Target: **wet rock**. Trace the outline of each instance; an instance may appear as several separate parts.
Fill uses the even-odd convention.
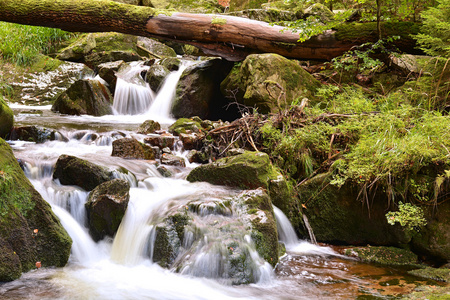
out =
[[[137,132],[141,134],[150,134],[161,129],[161,127],[159,123],[155,121],[151,120],[146,120],[145,122],[140,125]]]
[[[169,132],[173,133],[174,135],[178,135],[181,133],[199,133],[202,127],[200,122],[197,121],[192,119],[184,118],[180,118],[173,124],[169,127]]]
[[[112,100],[112,96],[107,88],[97,80],[83,79],[85,80],[78,80],[73,84],[64,92],[58,96],[51,109],[55,112],[59,112],[63,114],[76,115],[89,114],[87,115],[99,116],[112,114],[111,104]]]
[[[102,239],[106,236],[114,237],[118,229],[127,208],[130,196],[129,194],[130,184],[125,179],[115,179],[102,183],[90,192],[88,200],[85,205],[87,212],[89,232],[95,241],[98,241]]]
[[[269,196],[264,189],[260,188],[259,189],[250,191],[245,191],[238,196],[238,201],[242,203],[246,206],[247,214],[252,226],[251,236],[253,241],[256,245],[256,248],[261,257],[262,257],[274,267],[278,262],[278,258],[279,248],[277,227],[271,200]]]
[[[112,156],[116,156],[124,158],[139,159],[150,160],[154,160],[155,156],[153,149],[149,146],[145,144],[140,142],[133,138],[122,138],[117,140],[113,141],[112,145],[113,147],[112,152]]]
[[[161,165],[157,167],[157,170],[162,176],[167,178],[168,177],[172,177],[172,172],[166,167]]]
[[[76,185],[88,191],[92,190],[101,183],[111,180],[111,172],[104,168],[88,161],[69,155],[61,155],[57,161],[53,175],[53,179],[59,179],[60,183],[64,185]]]
[[[162,135],[156,134],[150,134],[145,138],[144,139],[144,143],[154,146],[158,147],[161,149],[168,147],[166,148],[172,149],[174,145],[176,138],[173,136],[169,134],[160,134]]]
[[[6,138],[6,137],[10,132],[13,126],[14,120],[14,116],[13,112],[2,98],[0,95],[0,138]]]
[[[98,74],[108,85],[108,87],[111,93],[114,93],[117,81],[117,79],[116,72],[126,63],[122,60],[118,60],[120,61],[116,61],[104,63],[99,65],[98,68]]]
[[[187,166],[185,164],[184,158],[170,154],[164,153],[161,157],[161,163],[163,164],[175,166],[183,167]]]
[[[194,150],[190,150],[186,157],[190,163],[203,163],[201,164],[208,163],[209,161],[209,156],[207,153],[200,151]]]
[[[57,131],[39,127],[35,126],[23,126],[21,127],[14,127],[10,134],[10,140],[19,140],[32,142],[39,143],[43,143],[49,140],[63,140],[67,141],[68,140]]]
[[[143,56],[151,56],[149,57],[156,56],[157,58],[164,57],[176,57],[177,55],[175,51],[170,47],[156,40],[144,37],[138,37],[137,44],[140,47],[148,51],[141,50],[140,54]]]
[[[58,219],[53,213],[50,206],[33,187],[21,169],[9,145],[0,138],[0,169],[3,173],[0,177],[0,258],[0,281],[10,281],[19,278],[21,273],[34,269],[36,262],[40,260],[42,267],[63,267],[67,262],[70,254],[72,241]]]
[[[162,66],[163,66],[170,71],[176,71],[178,70],[181,63],[180,59],[176,58],[164,58],[157,63]]]
[[[20,74],[16,81],[9,83],[14,91],[11,101],[18,101],[33,105],[39,105],[52,104],[57,96],[68,89],[72,84],[80,78],[80,75],[93,74],[93,71],[85,65],[81,63],[65,62],[47,57],[40,57],[40,63],[34,66],[32,72]]]
[[[119,61],[121,60],[125,62],[129,62],[142,60],[142,57],[133,51],[121,50],[116,50],[112,51],[108,51],[96,52],[85,56],[85,62],[91,69],[98,70],[100,65],[108,62],[115,61]]]
[[[183,72],[178,83],[175,99],[172,108],[172,114],[177,118],[198,116],[203,119],[217,117],[219,112],[223,113],[226,102],[220,91],[220,83],[224,80],[225,76],[231,69],[229,63],[219,58],[213,58],[198,62],[186,68]]]
[[[308,98],[314,104],[315,99],[314,95],[316,90],[321,84],[312,75],[307,72],[296,62],[285,58],[276,54],[254,54],[248,56],[240,65],[236,65],[221,84],[221,91],[227,98],[234,99],[239,103],[248,106],[257,108],[260,113],[264,113],[275,112],[291,104],[292,99],[303,98]]]
[[[205,135],[202,133],[194,133],[188,134],[184,133],[180,133],[178,138],[182,141],[184,149],[187,150],[197,149],[198,150],[202,147],[203,143],[203,139]]]
[[[146,82],[148,82],[152,90],[156,92],[161,88],[162,84],[166,78],[170,73],[170,71],[164,66],[157,64],[153,64],[149,69],[146,74],[145,78]]]
[[[213,184],[231,186],[246,189],[252,189],[260,187],[269,188],[269,181],[278,178],[279,172],[273,167],[267,154],[267,153],[246,151],[244,154],[222,158],[212,163],[200,166],[192,170],[186,179],[191,182],[201,181],[205,181]]]
[[[392,247],[372,247],[360,247],[350,248],[345,250],[345,254],[352,257],[356,257],[366,262],[378,263],[380,264],[394,266],[409,266],[418,264],[418,256],[409,250]]]

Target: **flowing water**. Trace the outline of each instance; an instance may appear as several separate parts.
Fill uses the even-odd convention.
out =
[[[159,94],[155,95],[134,73],[125,74],[130,82],[119,82],[114,107],[118,114],[104,117],[78,116],[62,116],[51,112],[48,107],[27,107],[13,106],[16,113],[16,125],[36,125],[59,130],[61,139],[40,144],[17,141],[10,141],[17,157],[23,161],[26,174],[35,187],[50,204],[73,240],[72,252],[68,265],[63,268],[43,268],[26,273],[18,280],[0,285],[0,299],[7,299],[251,299],[363,299],[367,298],[391,299],[400,294],[411,291],[419,282],[403,274],[401,270],[360,263],[339,254],[331,248],[299,240],[287,218],[278,208],[274,207],[280,239],[286,245],[287,253],[274,270],[259,257],[250,238],[242,228],[246,226],[243,222],[238,208],[224,204],[226,200],[235,196],[239,191],[202,183],[189,183],[184,178],[194,164],[185,169],[173,168],[173,178],[164,178],[157,172],[154,162],[129,160],[111,156],[113,140],[124,137],[144,138],[135,133],[140,123],[157,113],[160,120],[166,120],[165,126],[170,124],[170,104],[181,70],[170,75]],[[75,186],[64,186],[51,178],[56,159],[62,154],[74,155],[115,170],[115,176],[130,181],[130,203],[116,236],[95,243],[88,234],[84,205],[89,193]],[[194,216],[195,230],[186,227],[181,246],[183,250],[183,263],[178,264],[178,271],[164,269],[152,261],[156,225],[175,210],[185,208]],[[257,283],[235,286],[230,282],[224,242],[230,238],[248,253],[248,265]],[[118,171],[122,167],[135,175],[126,175]],[[227,236],[219,228],[229,228]]]

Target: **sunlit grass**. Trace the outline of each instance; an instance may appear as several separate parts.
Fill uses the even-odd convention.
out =
[[[72,37],[75,34],[52,28],[32,26],[28,26],[10,23],[0,22],[0,50],[0,54],[3,59],[15,64],[23,66],[31,64],[40,53],[47,54],[52,51],[57,44]]]

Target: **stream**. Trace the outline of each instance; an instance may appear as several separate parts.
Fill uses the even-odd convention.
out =
[[[184,179],[195,164],[188,163],[186,168],[171,167],[172,178],[164,178],[158,173],[154,162],[125,159],[111,156],[113,140],[126,136],[142,140],[144,136],[135,133],[139,125],[148,118],[159,121],[166,130],[173,120],[169,116],[170,103],[183,68],[169,76],[157,95],[141,82],[131,82],[125,78],[119,80],[113,107],[117,114],[100,117],[84,116],[67,116],[51,112],[49,106],[33,107],[11,105],[15,112],[15,126],[34,125],[56,130],[61,134],[60,139],[39,144],[22,141],[9,141],[17,158],[23,162],[26,174],[34,186],[52,207],[73,240],[72,252],[67,266],[63,268],[43,268],[30,271],[17,280],[9,283],[0,283],[0,298],[6,300],[27,299],[31,300],[44,299],[292,299],[396,299],[403,294],[411,292],[417,285],[428,283],[407,275],[405,270],[362,263],[339,254],[339,249],[323,245],[317,245],[298,239],[289,221],[279,209],[274,207],[280,239],[286,244],[287,253],[274,270],[259,257],[248,237],[239,237],[240,243],[248,244],[252,258],[256,283],[247,285],[232,285],[224,278],[220,258],[206,250],[215,240],[227,238],[218,235],[211,223],[223,225],[230,221],[239,222],[239,211],[232,211],[226,216],[217,217],[212,221],[208,215],[196,220],[196,224],[202,231],[205,237],[190,258],[191,262],[178,273],[162,268],[151,260],[152,245],[147,242],[155,232],[151,220],[166,213],[174,206],[184,205],[191,200],[207,203],[236,195],[240,191],[203,183],[189,183]],[[114,170],[122,168],[129,170],[134,176],[116,172],[117,177],[128,180],[131,186],[129,207],[114,239],[108,238],[96,243],[88,234],[84,204],[89,193],[75,186],[64,186],[51,178],[57,158],[62,154],[74,155]],[[183,149],[175,146],[174,152],[183,157]],[[188,233],[182,245],[190,243]]]

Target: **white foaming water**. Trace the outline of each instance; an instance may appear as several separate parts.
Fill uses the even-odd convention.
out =
[[[292,225],[284,213],[277,207],[273,206],[274,212],[276,217],[279,240],[285,244],[287,251],[300,255],[323,255],[342,256],[336,252],[328,247],[324,247],[309,243],[308,241],[299,240]]]

